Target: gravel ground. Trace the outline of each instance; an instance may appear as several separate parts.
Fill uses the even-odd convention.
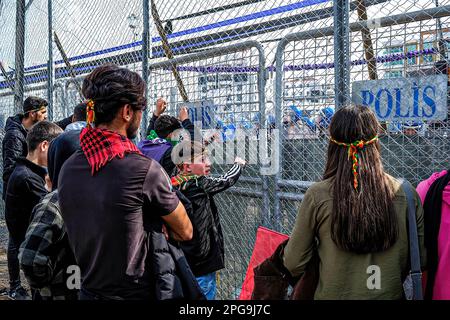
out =
[[[8,233],[6,225],[4,218],[4,214],[3,207],[4,206],[0,205],[0,249],[2,248],[6,250],[8,241]],[[2,201],[0,200],[0,202],[4,202]]]
[[[0,200],[0,300],[8,299],[6,297],[1,295],[3,290],[9,287],[8,282],[7,261],[6,252],[8,240],[8,232],[6,226],[5,219],[4,221],[3,201]]]
[[[8,237],[8,233],[5,221],[4,219],[0,219],[0,249],[7,249]]]
[[[6,225],[4,218],[4,203],[1,199],[0,202],[0,249],[2,249],[2,248],[6,250],[8,241],[8,233]]]
[[[7,264],[7,253],[8,233],[4,219],[0,219],[0,300],[9,300],[6,294],[9,287],[9,278]],[[21,275],[22,285],[25,289],[29,291],[29,287],[27,281],[26,281],[22,271],[21,270]]]
[[[8,282],[8,274],[7,265],[6,252],[7,251],[2,248],[0,248],[0,300],[7,300],[7,296],[3,295],[8,288],[9,287]]]

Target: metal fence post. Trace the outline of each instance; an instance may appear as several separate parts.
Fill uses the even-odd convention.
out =
[[[55,76],[54,70],[53,49],[53,25],[52,4],[52,0],[48,0],[48,63],[47,80],[48,84],[47,89],[48,111],[48,117],[49,121],[53,121],[54,108],[53,97],[54,82]]]
[[[54,95],[53,113],[54,117],[57,114],[64,118],[68,117],[71,113],[68,112],[66,107],[66,97],[65,88],[62,82],[54,82],[53,89],[52,91]]]
[[[259,61],[258,84],[258,90],[259,110],[260,114],[259,123],[260,128],[266,135],[265,129],[267,129],[266,112],[266,100],[265,96],[266,80],[266,75],[267,75],[265,67],[266,64],[264,48],[259,44],[256,47],[259,53]],[[263,223],[270,215],[270,208],[269,179],[267,175],[263,175],[262,178],[263,202],[261,213]],[[258,140],[261,141],[261,132]]]
[[[25,0],[16,0],[16,28],[15,61],[15,93],[14,97],[15,105],[15,113],[21,113],[23,109],[24,87],[24,64],[25,42]]]
[[[145,97],[148,102],[148,96],[149,66],[149,44],[150,40],[149,33],[149,19],[150,21],[149,12],[149,0],[143,0],[143,34],[142,57],[142,76],[145,83]],[[147,126],[148,120],[148,109],[146,109],[143,114],[141,125],[141,137],[142,139],[146,137]]]
[[[283,110],[283,83],[284,61],[284,51],[289,41],[284,37],[278,44],[275,58],[276,64],[275,68],[276,72],[275,79],[275,110],[276,134],[278,138],[278,143],[276,144],[277,152],[278,169],[275,175],[274,189],[274,209],[272,222],[275,224],[272,227],[279,231],[281,227],[281,219],[280,186],[279,184],[282,179],[283,169],[283,154],[284,132],[284,128],[282,124]]]
[[[334,46],[335,68],[335,106],[336,110],[350,102],[350,70],[349,27],[349,0],[334,0]]]

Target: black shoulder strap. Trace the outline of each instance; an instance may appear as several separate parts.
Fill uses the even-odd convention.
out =
[[[422,277],[420,257],[420,252],[418,240],[416,217],[415,202],[411,188],[411,186],[405,179],[400,179],[402,187],[406,195],[408,207],[408,214],[407,218],[409,234],[409,242],[410,250],[411,268],[410,275],[412,280],[413,288],[413,300],[423,300],[422,285]]]

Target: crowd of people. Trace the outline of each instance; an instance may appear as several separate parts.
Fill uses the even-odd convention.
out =
[[[216,300],[218,271],[225,267],[225,247],[219,213],[214,197],[237,183],[246,163],[239,157],[229,171],[217,178],[210,175],[212,163],[207,151],[208,142],[189,119],[187,109],[182,107],[178,118],[164,114],[166,107],[165,100],[158,99],[145,140],[135,143],[147,102],[145,98],[145,83],[138,74],[127,69],[108,64],[97,68],[83,80],[82,93],[86,100],[74,108],[73,116],[58,123],[47,122],[47,101],[31,96],[24,101],[23,113],[8,119],[3,142],[3,199],[5,203],[5,217],[9,233],[8,260],[11,300],[166,300],[171,299]],[[318,279],[314,287],[314,299],[405,299],[403,284],[410,271],[410,241],[408,210],[414,210],[421,269],[427,274],[424,285],[426,299],[450,299],[450,171],[437,172],[419,185],[410,199],[405,191],[410,184],[386,173],[383,168],[378,137],[382,129],[372,111],[367,107],[349,106],[336,111],[329,125],[329,142],[326,167],[322,181],[315,183],[305,194],[290,238],[280,252],[278,264],[287,277],[301,281],[312,261],[317,261]],[[380,286],[369,287],[367,269],[376,265],[381,273]],[[30,288],[30,293],[21,284],[20,269],[24,274]],[[78,273],[80,285],[68,285]],[[224,208],[222,214],[233,215]]]

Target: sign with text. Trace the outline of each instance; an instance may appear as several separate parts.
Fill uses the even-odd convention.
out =
[[[178,110],[183,106],[188,108],[189,116],[190,120],[195,124],[201,122],[202,126],[201,130],[202,129],[214,129],[216,124],[215,117],[215,111],[216,107],[214,106],[213,101],[200,101],[202,102],[184,103],[178,105]]]
[[[448,111],[447,99],[447,76],[442,74],[412,78],[399,78],[353,82],[352,93],[352,99],[353,103],[370,107],[376,114],[377,118],[381,121],[391,121],[395,120],[399,121],[418,120],[446,120]]]

